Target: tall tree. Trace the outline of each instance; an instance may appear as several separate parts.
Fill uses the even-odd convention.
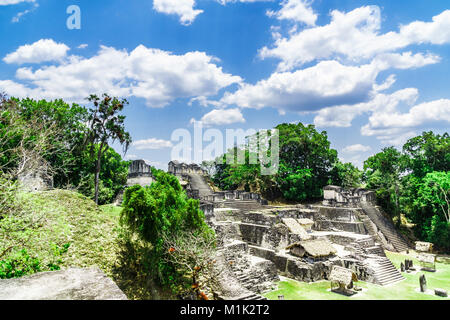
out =
[[[91,144],[91,151],[92,153],[96,152],[95,189],[95,201],[98,205],[99,176],[100,174],[102,156],[108,149],[110,140],[113,144],[116,140],[122,145],[124,149],[125,154],[132,140],[130,134],[125,131],[124,122],[125,116],[119,115],[118,113],[123,110],[125,104],[128,104],[128,101],[124,99],[120,100],[115,97],[111,97],[107,94],[103,94],[102,99],[95,95],[91,95],[88,99],[95,107],[89,110],[89,132],[86,136],[85,143]],[[95,148],[96,144],[98,144],[99,148]]]
[[[393,206],[394,213],[398,218],[397,225],[401,224],[400,196],[402,189],[401,181],[402,175],[405,169],[406,157],[396,149],[393,147],[383,148],[383,151],[367,159],[364,164],[365,174],[369,188],[377,190],[377,196]]]

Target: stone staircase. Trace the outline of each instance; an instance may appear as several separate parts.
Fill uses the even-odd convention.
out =
[[[405,279],[392,263],[387,257],[377,257],[375,258],[368,258],[363,262],[374,271],[374,275],[377,284],[384,286],[399,282]]]
[[[206,196],[211,195],[214,193],[213,192],[208,184],[205,180],[204,176],[203,176],[199,174],[189,173],[191,174],[187,174],[189,178],[189,182],[191,186],[192,189],[197,190],[199,191],[199,195],[201,199],[205,197]]]
[[[256,200],[226,200],[222,202],[221,201],[221,206],[227,208],[232,208],[241,210],[245,212],[250,211],[268,208],[270,206],[265,206],[260,203]]]
[[[238,300],[254,301],[257,300],[268,300],[268,299],[260,295],[256,294],[247,294],[249,295],[244,295],[237,298],[235,299]]]
[[[376,283],[383,286],[398,282],[405,279],[386,256],[382,246],[376,243],[373,238],[371,239],[361,239],[354,242],[352,246],[354,253],[363,264],[363,265],[372,270]]]
[[[364,212],[370,220],[383,234],[392,246],[399,252],[406,251],[409,247],[408,243],[403,237],[396,229],[393,223],[383,216],[379,209],[369,204],[362,202],[360,205]],[[367,221],[362,220],[367,229],[370,235],[376,235],[375,228]]]

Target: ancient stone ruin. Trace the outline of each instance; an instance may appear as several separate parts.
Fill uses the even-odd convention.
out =
[[[22,169],[18,175],[18,180],[24,189],[31,192],[40,191],[44,191],[53,189],[53,176],[49,169],[47,164],[42,160],[41,161],[37,160],[37,163],[33,163],[31,165],[21,164]]]
[[[204,212],[208,223],[216,232],[218,239],[217,262],[222,271],[219,279],[222,289],[218,294],[218,298],[250,300],[264,299],[261,294],[269,290],[273,290],[282,276],[306,282],[329,280],[334,267],[346,268],[356,279],[383,285],[388,285],[405,279],[385,255],[384,249],[401,252],[409,249],[409,243],[397,231],[388,217],[375,203],[375,195],[372,191],[363,189],[346,189],[335,186],[324,187],[324,200],[315,204],[297,205],[271,206],[260,194],[238,190],[217,191],[211,182],[206,172],[197,165],[189,165],[175,161],[170,161],[168,171],[178,177],[189,197],[200,200],[200,207]],[[151,183],[151,173],[143,163],[135,160],[130,168],[129,183]]]
[[[387,285],[405,279],[385,255],[384,250],[403,251],[408,249],[409,244],[396,230],[392,223],[375,203],[375,194],[371,191],[360,189],[345,190],[339,187],[331,186],[324,188],[324,202],[306,205],[272,206],[258,194],[237,190],[214,192],[207,181],[207,176],[203,173],[183,173],[176,171],[184,178],[192,196],[200,200],[208,222],[215,230],[219,240],[218,260],[224,269],[222,282],[224,291],[219,295],[225,299],[262,299],[261,293],[273,289],[276,281],[282,276],[306,282],[329,280],[334,265],[351,271],[357,279],[383,285]]]
[[[122,203],[124,190],[126,188],[135,185],[148,186],[155,180],[151,171],[151,166],[147,165],[144,160],[135,160],[130,163],[127,182],[123,190],[119,192],[113,204],[119,205]]]
[[[130,186],[138,184],[142,186],[150,185],[154,180],[151,170],[151,166],[147,165],[144,160],[135,160],[130,163],[128,178],[127,181],[127,186]]]
[[[190,174],[194,174],[207,175],[207,172],[201,168],[198,164],[190,164],[182,163],[178,161],[175,160],[168,163],[168,173],[170,173],[176,176],[180,176]]]

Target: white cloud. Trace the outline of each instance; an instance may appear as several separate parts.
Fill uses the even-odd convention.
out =
[[[343,151],[343,152],[348,153],[358,153],[367,152],[371,150],[371,148],[370,146],[366,146],[361,144],[353,144],[355,145],[350,145],[344,148]]]
[[[62,43],[57,43],[51,39],[42,39],[37,41],[30,45],[29,44],[21,46],[14,52],[10,53],[5,57],[4,56],[3,61],[10,64],[13,63],[17,64],[32,63],[39,63],[49,61],[58,61],[66,57],[67,51],[71,49],[66,45]]]
[[[369,136],[375,136],[382,141],[393,144],[400,144],[415,134],[415,129],[426,126],[432,126],[437,123],[446,123],[450,124],[450,100],[446,99],[442,99],[423,103],[413,106],[407,113],[402,113],[396,110],[382,109],[372,113],[367,124],[361,128],[362,135]]]
[[[414,88],[407,88],[395,92],[391,94],[387,94],[377,93],[370,101],[352,105],[342,105],[323,109],[318,111],[317,115],[314,120],[314,124],[318,127],[350,127],[354,118],[365,113],[372,112],[379,110],[386,110],[386,112],[394,112],[400,103],[404,103],[408,105],[411,105],[415,103],[418,97],[418,90]]]
[[[351,61],[359,61],[372,58],[379,54],[396,51],[412,44],[420,44],[424,43],[441,44],[450,42],[450,9],[434,17],[432,22],[423,22],[417,21],[401,27],[399,32],[388,32],[380,35],[381,23],[381,14],[378,6],[365,6],[346,13],[335,10],[331,12],[331,20],[329,24],[292,33],[289,37],[283,37],[276,39],[273,48],[264,47],[260,51],[260,56],[264,58],[273,57],[281,60],[277,68],[283,71],[292,69],[318,59],[328,59],[332,57],[342,58]]]
[[[218,2],[223,5],[225,5],[229,3],[235,3],[237,2],[246,3],[265,2],[270,2],[274,0],[215,0]]]
[[[124,158],[126,160],[137,160],[138,158],[138,156],[134,154],[126,154]]]
[[[76,48],[80,49],[84,49],[88,47],[88,44],[81,44]]]
[[[236,123],[244,123],[245,120],[240,110],[236,108],[237,109],[216,109],[204,115],[201,119],[202,124],[206,126],[221,125],[226,125]],[[191,122],[192,123],[196,120],[192,119]]]
[[[190,25],[194,21],[197,16],[203,12],[203,10],[194,9],[195,4],[195,0],[153,0],[153,8],[157,11],[161,13],[178,15],[180,18],[180,23],[184,25]]]
[[[283,111],[292,111],[296,112],[315,111],[325,107],[346,104],[353,104],[368,100],[373,89],[374,82],[379,71],[375,66],[370,64],[357,67],[353,66],[345,66],[336,61],[323,61],[315,66],[293,72],[274,73],[267,79],[259,81],[254,85],[243,83],[235,93],[226,93],[220,102],[229,106],[233,104],[245,108],[254,108],[273,107]]]
[[[144,150],[148,149],[153,150],[157,150],[165,148],[169,148],[173,146],[172,142],[167,140],[152,138],[148,138],[150,139],[139,140],[132,143],[132,146],[136,148],[138,150]]]
[[[280,20],[291,20],[297,22],[302,22],[308,25],[313,26],[315,25],[317,19],[317,15],[311,7],[311,2],[306,0],[284,0],[281,4],[282,8],[278,11],[267,11],[268,16],[275,17]]]
[[[17,4],[24,2],[35,2],[35,0],[0,0],[0,6],[12,5]]]
[[[16,14],[17,15],[13,17],[11,21],[14,23],[18,23],[24,16],[31,12],[35,11],[39,6],[39,4],[38,3],[34,3],[33,7],[30,9],[25,10]]]
[[[345,105],[322,109],[318,111],[313,123],[318,127],[350,127],[354,119],[358,116],[367,113],[369,114],[368,123],[361,128],[361,134],[365,136],[374,136],[384,144],[389,145],[401,145],[408,139],[416,135],[420,129],[436,127],[437,124],[445,124],[450,123],[450,99],[443,99],[416,104],[419,94],[417,88],[406,88],[390,94],[377,93],[369,102],[352,105]],[[408,111],[403,113],[398,110],[400,106],[408,108]]]
[[[67,57],[63,63],[41,67],[35,70],[29,67],[19,68],[16,72],[16,77],[20,82],[8,80],[0,81],[0,91],[4,91],[11,96],[23,97],[30,96],[49,99],[62,98],[68,101],[81,102],[92,93],[100,94],[106,92],[116,96],[126,97],[133,96],[145,99],[148,106],[153,107],[163,107],[178,98],[190,98],[200,96],[208,96],[217,94],[219,90],[232,84],[242,82],[241,78],[224,72],[214,62],[218,60],[201,52],[189,52],[183,55],[175,55],[169,52],[150,48],[140,45],[129,53],[125,50],[118,50],[114,48],[102,46],[98,53],[90,58],[71,56]]]
[[[395,53],[388,53],[377,55],[373,62],[375,64],[377,64],[380,70],[384,70],[392,68],[400,69],[404,69],[419,68],[431,64],[435,64],[440,62],[441,58],[437,55],[429,54],[424,55],[419,53],[413,55],[412,52],[405,52],[401,54]]]

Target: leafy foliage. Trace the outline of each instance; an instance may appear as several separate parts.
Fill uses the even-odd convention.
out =
[[[345,188],[355,188],[359,187],[362,183],[362,179],[363,173],[356,167],[351,163],[343,163],[338,161],[334,166],[331,172],[331,184],[341,186]]]
[[[30,256],[24,248],[7,259],[0,261],[0,279],[5,279],[16,278],[41,271],[41,267],[39,259]]]
[[[398,222],[400,222],[400,214],[404,213],[415,225],[416,236],[420,239],[433,242],[439,249],[450,250],[449,215],[448,211],[449,191],[450,145],[450,136],[446,133],[441,135],[430,132],[425,132],[420,136],[414,137],[405,143],[401,152],[392,147],[384,149],[379,153],[369,158],[364,165],[364,177],[368,187],[376,190],[379,203],[383,206],[386,211],[398,216]]]
[[[230,164],[226,163],[226,156],[216,159],[214,182],[222,189],[231,189],[242,188],[248,191],[254,191],[261,192],[266,198],[271,199],[282,197],[287,200],[296,201],[319,198],[322,196],[322,188],[333,180],[344,179],[349,184],[357,184],[351,180],[357,176],[348,165],[341,170],[335,169],[337,161],[337,150],[331,149],[326,132],[318,132],[313,125],[304,126],[303,124],[280,124],[275,128],[279,130],[280,168],[278,173],[272,176],[261,176],[261,164],[258,158],[257,164],[250,164],[249,159],[255,157],[248,148],[239,151],[245,154],[245,164],[237,164],[237,162]],[[228,152],[237,153],[235,148]]]
[[[10,174],[8,179],[15,179],[20,171],[22,165],[26,161],[28,168],[34,159],[34,166],[38,169],[44,162],[48,167],[53,177],[55,188],[75,188],[95,200],[95,181],[97,166],[97,155],[101,148],[101,138],[98,143],[92,139],[92,133],[86,125],[95,112],[75,104],[70,105],[61,100],[48,101],[42,100],[6,98],[0,95],[0,171]],[[111,202],[122,188],[125,182],[128,168],[128,162],[122,160],[121,156],[105,144],[101,152],[100,170],[98,179],[99,187],[99,204]],[[116,133],[111,136],[112,140],[116,139],[121,140],[131,141],[126,133],[122,133],[124,117],[115,115],[112,120],[104,124]],[[117,105],[118,99],[111,99],[109,103],[112,109],[121,110]]]
[[[138,235],[141,240],[152,245],[145,256],[141,256],[142,261],[147,267],[147,272],[157,278],[162,285],[169,286],[174,290],[179,290],[186,287],[190,282],[185,280],[185,273],[169,258],[171,252],[167,248],[168,239],[172,239],[176,236],[192,233],[196,237],[201,237],[208,239],[214,235],[213,231],[208,227],[204,220],[204,214],[199,208],[199,200],[188,199],[176,177],[162,171],[154,169],[153,173],[156,179],[150,186],[144,187],[137,185],[127,188],[124,193],[123,208],[121,215],[121,223]]]
[[[119,112],[123,110],[125,104],[129,103],[124,99],[120,100],[115,97],[113,98],[106,94],[103,94],[103,99],[100,99],[97,95],[92,95],[87,99],[94,104],[94,108],[89,111],[88,119],[90,123],[88,132],[85,138],[85,143],[91,144],[91,154],[94,154],[94,148],[98,145],[95,151],[96,155],[95,180],[95,185],[94,198],[96,203],[99,204],[99,188],[102,157],[109,147],[108,143],[111,141],[113,143],[117,140],[124,148],[124,152],[126,152],[132,140],[130,134],[125,131],[124,122],[126,116],[118,115]]]

